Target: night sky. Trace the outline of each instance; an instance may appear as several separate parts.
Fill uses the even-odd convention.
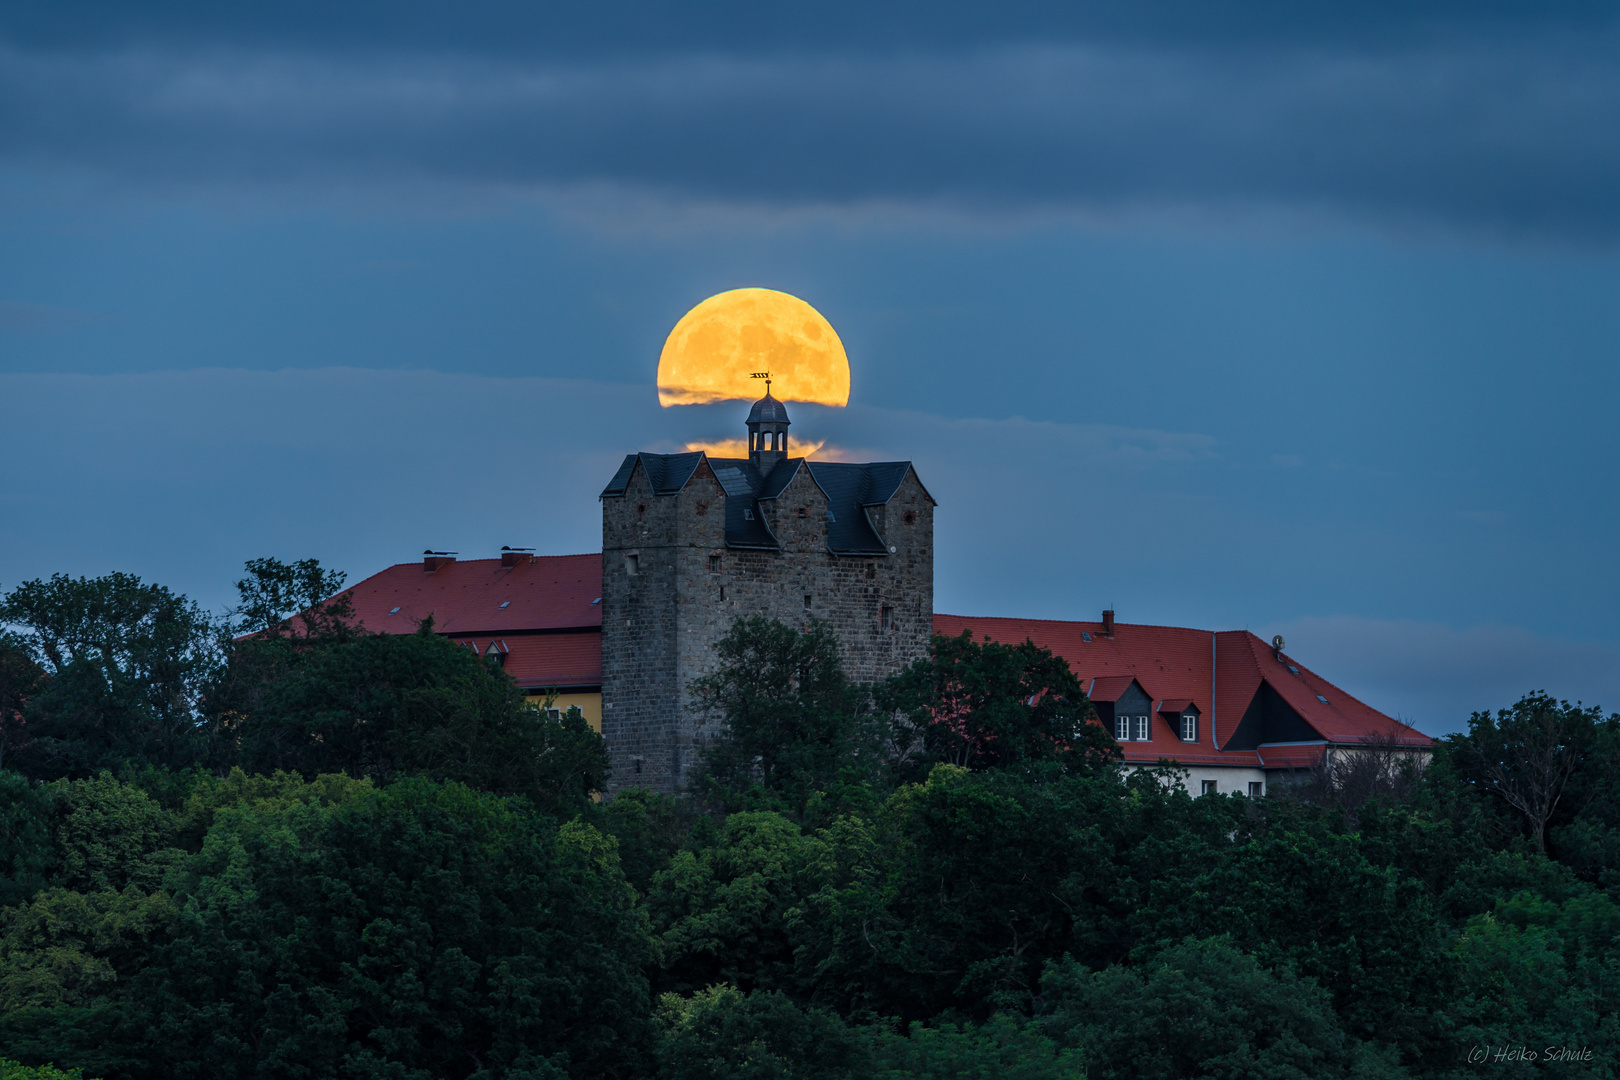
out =
[[[853,368],[849,409],[793,406],[794,432],[860,458],[911,458],[938,501],[936,609],[966,614],[1122,620],[1285,634],[1293,655],[1375,706],[1438,734],[1532,689],[1620,708],[1620,21],[1612,4],[1100,4],[203,3],[0,4],[0,590],[39,575],[129,570],[222,608],[245,558],[315,556],[357,579],[430,547],[489,557],[504,543],[564,554],[599,547],[598,493],[625,452],[742,434],[736,404],[659,409],[653,380],[662,339],[685,311],[712,292],[759,285],[803,296],[838,328]]]

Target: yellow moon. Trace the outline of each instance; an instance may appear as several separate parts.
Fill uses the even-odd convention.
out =
[[[770,372],[772,395],[781,400],[847,406],[851,374],[843,345],[828,321],[807,303],[787,293],[761,288],[743,288],[720,293],[699,303],[680,320],[668,336],[660,356],[657,379],[661,406],[696,404],[728,400],[756,400],[765,394],[764,380],[752,378],[755,373]]]

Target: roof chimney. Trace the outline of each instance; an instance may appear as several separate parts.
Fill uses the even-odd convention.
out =
[[[429,549],[424,551],[424,557],[423,568],[425,572],[436,572],[441,566],[455,562],[455,556],[459,553],[453,552],[434,551]]]
[[[1114,622],[1115,612],[1111,609],[1103,610],[1102,617],[1102,632],[1105,636],[1112,637],[1114,634]]]
[[[501,549],[501,567],[506,568],[514,567],[522,563],[528,561],[533,557],[534,548],[513,548],[503,545]]]

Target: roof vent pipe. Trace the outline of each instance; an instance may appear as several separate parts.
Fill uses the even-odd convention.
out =
[[[1114,634],[1114,620],[1115,612],[1111,609],[1103,610],[1102,617],[1102,633],[1107,636],[1112,637]]]

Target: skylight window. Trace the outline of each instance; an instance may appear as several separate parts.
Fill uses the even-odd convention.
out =
[[[1296,675],[1300,674],[1300,670],[1296,666],[1292,665],[1287,665],[1288,670],[1292,673]]]
[[[500,609],[505,609],[510,605],[511,601],[509,600],[507,601],[503,601],[499,606]]]
[[[1088,643],[1092,641],[1092,635],[1088,632],[1082,632],[1082,637],[1083,641]]]
[[[396,614],[402,609],[398,606],[395,606],[387,613],[391,615]]]
[[[1324,703],[1328,703],[1328,699],[1324,696],[1319,694],[1315,696],[1319,702]]]
[[[600,604],[602,599],[601,597],[597,597],[590,602],[592,606]]]

